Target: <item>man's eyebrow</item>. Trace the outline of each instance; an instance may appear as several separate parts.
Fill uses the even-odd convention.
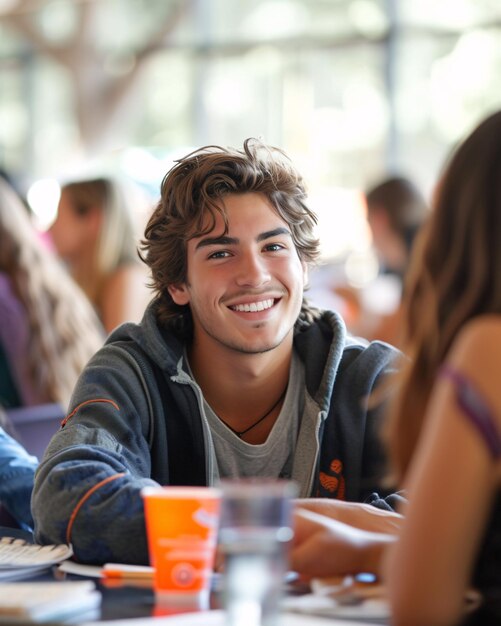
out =
[[[217,245],[237,245],[240,243],[240,239],[223,235],[216,237],[207,237],[200,240],[196,245],[195,249],[197,250],[208,246]],[[256,241],[260,242],[279,235],[286,235],[291,236],[290,230],[282,226],[275,229],[261,233],[256,237]]]
[[[289,229],[285,227],[279,227],[273,230],[264,232],[258,235],[256,239],[258,242],[281,235],[286,235],[291,236],[291,233]]]
[[[235,245],[239,243],[239,239],[226,236],[219,236],[217,237],[207,237],[199,241],[196,245],[196,250],[205,247],[215,245]]]

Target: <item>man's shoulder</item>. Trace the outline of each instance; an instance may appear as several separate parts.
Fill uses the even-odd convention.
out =
[[[335,344],[344,350],[343,351],[355,355],[367,352],[367,356],[378,355],[386,355],[389,357],[396,357],[401,353],[398,349],[386,342],[377,340],[371,341],[359,336],[352,335],[347,331],[345,323],[341,315],[335,311],[327,310],[319,310],[315,319],[307,324],[301,324],[295,338],[304,343],[322,343]]]
[[[127,322],[116,328],[108,337],[102,349],[108,353],[120,353],[124,351],[134,358],[147,361],[163,369],[177,368],[177,364],[183,353],[184,345],[174,334],[160,325],[156,316],[154,307],[150,305],[146,310],[144,317],[139,323]]]
[[[346,334],[346,326],[342,317],[335,311],[325,309],[321,310],[317,309],[312,309],[313,314],[299,317],[295,327],[295,338],[303,342],[326,341],[330,343],[333,339],[344,341]]]
[[[396,356],[401,355],[401,351],[396,347],[384,341],[378,340],[368,340],[362,337],[347,335],[345,343],[345,350],[352,350],[360,353],[364,352],[378,354],[384,354],[392,356]]]
[[[355,364],[356,361],[359,366],[366,368],[387,369],[394,369],[398,367],[402,357],[402,353],[395,347],[388,343],[378,340],[372,341],[368,341],[362,338],[347,336],[343,354],[343,361],[347,364]]]

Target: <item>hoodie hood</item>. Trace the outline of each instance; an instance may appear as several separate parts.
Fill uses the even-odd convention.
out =
[[[345,348],[351,341],[347,334],[345,323],[338,313],[331,311],[322,311],[320,318],[314,323],[306,327],[302,326],[300,331],[295,333],[294,342],[295,347],[302,361],[306,364],[306,387],[309,394],[318,404],[321,410],[327,410],[340,362]]]
[[[183,356],[184,344],[174,333],[158,326],[156,313],[157,305],[156,301],[152,301],[146,309],[140,324],[130,322],[123,324],[114,330],[108,337],[104,345],[124,341],[131,341],[137,344],[148,356],[157,365],[170,376],[178,373],[178,365]]]

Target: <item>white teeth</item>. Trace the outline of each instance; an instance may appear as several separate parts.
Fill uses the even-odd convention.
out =
[[[245,304],[241,304],[232,306],[231,308],[236,311],[243,312],[253,312],[262,311],[268,309],[272,307],[274,303],[274,299],[267,299],[267,300]]]

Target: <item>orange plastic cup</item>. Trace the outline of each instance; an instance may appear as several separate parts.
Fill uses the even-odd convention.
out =
[[[184,596],[209,592],[215,556],[221,496],[220,491],[210,487],[172,487],[147,487],[142,489],[141,494],[144,500],[146,526],[150,559],[150,563],[154,568],[154,587],[156,592]]]

